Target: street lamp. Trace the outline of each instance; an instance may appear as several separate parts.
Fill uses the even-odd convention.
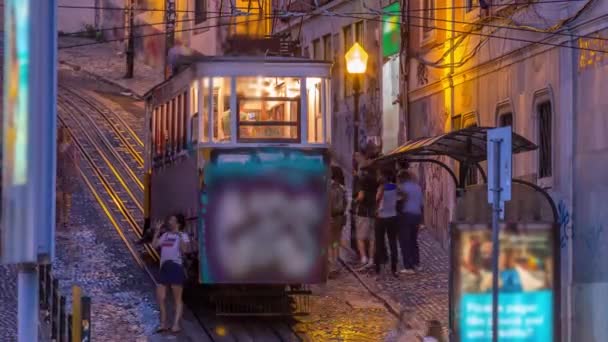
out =
[[[359,152],[358,132],[359,134],[359,99],[361,91],[360,87],[360,75],[366,72],[368,57],[367,52],[357,43],[354,44],[345,55],[347,72],[353,76],[353,89],[354,111],[354,153]]]
[[[353,122],[354,128],[354,143],[353,158],[355,153],[359,152],[359,98],[361,91],[360,79],[361,75],[365,73],[368,59],[368,54],[359,44],[355,42],[345,55],[347,72],[353,76],[353,89],[354,111],[354,118]],[[355,213],[354,206],[351,205],[351,248],[355,251],[357,251],[356,245],[355,232],[356,232],[354,218]],[[352,184],[353,197],[356,197],[356,177],[353,173]],[[353,161],[353,168],[355,165],[354,159]]]

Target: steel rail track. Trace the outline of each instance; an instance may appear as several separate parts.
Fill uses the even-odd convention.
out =
[[[60,89],[64,91],[64,96],[70,98],[74,102],[78,102],[86,107],[92,109],[91,114],[98,116],[103,120],[99,120],[98,124],[102,124],[105,122],[111,129],[122,143],[124,148],[126,148],[133,158],[137,163],[139,168],[143,168],[144,164],[143,155],[143,150],[144,146],[143,142],[140,138],[121,117],[106,107],[98,101],[93,100],[80,94],[76,91],[64,86],[59,86]],[[121,128],[125,130],[128,134],[124,133]]]
[[[150,265],[144,261],[138,248],[128,237],[125,231],[121,226],[121,221],[125,221],[130,227],[131,235],[140,238],[143,231],[133,213],[137,209],[141,209],[141,201],[135,197],[114,163],[110,159],[116,159],[120,167],[129,169],[129,165],[125,162],[117,151],[117,147],[108,142],[103,131],[86,111],[60,94],[59,108],[63,109],[59,116],[60,122],[67,128],[75,143],[87,162],[91,177],[79,167],[78,170],[87,186],[134,259],[156,286],[158,282]],[[189,303],[185,303],[189,308],[210,341],[239,341],[243,340],[286,341],[304,341],[285,321],[261,322],[257,319],[244,321],[240,320],[236,322],[230,319],[213,317],[211,313]],[[144,245],[145,252],[158,262],[159,258],[158,252],[149,245]],[[139,203],[138,208],[129,207],[122,198],[126,195],[135,203]],[[91,126],[89,131],[76,114],[82,115]],[[113,176],[123,188],[117,190],[117,185],[109,179]],[[102,186],[103,192],[98,191],[91,176],[97,179],[98,187]],[[73,94],[77,95],[75,91],[68,90]],[[120,134],[118,130],[114,130],[115,134]],[[106,171],[102,170],[104,164]],[[138,211],[143,214],[143,209]],[[254,336],[262,336],[260,339]],[[74,133],[77,129],[79,134]]]

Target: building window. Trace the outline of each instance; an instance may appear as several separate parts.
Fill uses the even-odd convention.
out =
[[[355,23],[355,41],[360,45],[363,47],[365,47],[364,40],[363,42],[364,32],[364,26],[363,21],[358,21],[360,22]]]
[[[332,38],[330,34],[323,36],[323,60],[328,61],[332,61],[333,59],[333,54],[331,49],[332,47],[331,40]]]
[[[313,41],[312,45],[313,55],[313,59],[317,60],[321,60],[322,58],[321,44],[321,40],[319,39],[317,39]]]
[[[352,47],[353,43],[353,36],[352,29],[351,25],[348,25],[343,28],[343,32],[344,52],[345,53]],[[346,69],[346,65],[344,65],[344,96],[347,97],[352,93],[352,79]]]
[[[550,101],[544,101],[537,105],[538,121],[538,136],[539,138],[538,143],[539,147],[538,160],[538,174],[539,178],[552,177],[552,107]]]
[[[207,0],[195,0],[195,24],[199,24],[203,22],[207,19]]]
[[[470,12],[474,10],[475,8],[479,7],[479,0],[466,0],[466,12]]]
[[[434,0],[422,0],[423,4],[423,17],[422,21],[423,31],[423,38],[429,38],[431,32],[434,30],[435,20],[434,16],[435,16]]]
[[[510,112],[505,112],[507,113],[500,114],[498,120],[498,126],[501,127],[511,126],[512,128],[513,122],[513,114]]]

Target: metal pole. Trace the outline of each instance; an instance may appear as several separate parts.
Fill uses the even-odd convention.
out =
[[[360,80],[358,74],[353,74],[353,95],[354,105],[353,128],[354,129],[353,136],[353,166],[355,165],[354,161],[355,153],[359,152],[359,107],[360,85]],[[354,217],[356,213],[353,206],[351,216],[351,248],[358,254],[357,244],[355,236],[356,236],[356,225],[354,221]],[[355,177],[353,173],[352,192],[356,191]],[[353,193],[353,198],[356,198],[356,194]],[[354,170],[355,173],[358,170]]]
[[[500,248],[499,243],[499,228],[498,224],[500,212],[500,194],[502,189],[500,187],[500,148],[501,140],[494,140],[493,144],[495,159],[495,174],[493,188],[494,194],[492,220],[492,272],[492,342],[498,342],[498,310],[499,306],[498,300],[499,296],[499,269],[498,265]]]
[[[38,272],[35,264],[21,264],[18,276],[18,342],[25,342],[38,341],[38,316],[39,312],[38,297]]]
[[[127,59],[127,68],[125,78],[133,78],[134,74],[134,0],[130,0],[129,5],[129,22],[128,26],[129,30],[128,42],[126,55]]]

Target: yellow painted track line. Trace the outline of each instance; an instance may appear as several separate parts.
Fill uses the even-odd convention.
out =
[[[157,281],[145,263],[139,255],[139,254],[133,247],[126,237],[124,233],[116,221],[108,208],[97,192],[92,184],[79,166],[77,168],[82,178],[85,182],[91,193],[95,198],[101,208],[104,212],[114,228],[119,235],[121,239],[125,244],[132,255],[136,262],[148,275],[155,285],[158,285]]]
[[[143,231],[137,224],[133,218],[128,212],[122,203],[123,203],[115,192],[107,183],[108,183],[101,172],[93,162],[91,158],[72,131],[70,127],[65,123],[64,119],[59,116],[59,119],[62,123],[68,130],[74,141],[88,161],[91,166],[97,174],[97,175],[108,194],[112,199],[125,218],[130,222],[136,234],[141,238]],[[157,261],[161,259],[157,251],[149,245],[146,245],[146,249],[151,256]],[[97,148],[97,145],[92,144]]]

